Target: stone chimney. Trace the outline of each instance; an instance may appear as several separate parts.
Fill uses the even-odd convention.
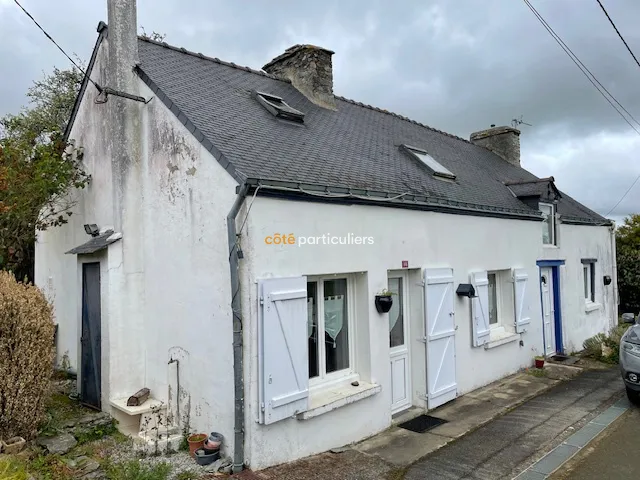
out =
[[[516,166],[520,166],[520,142],[519,137],[521,132],[514,128],[506,126],[496,127],[492,125],[492,128],[472,133],[470,136],[470,141],[475,144],[483,147],[493,152],[508,162]]]
[[[290,80],[294,87],[307,97],[312,102],[322,107],[335,110],[336,106],[333,91],[332,56],[334,52],[323,48],[311,45],[297,45],[288,48],[285,52],[264,65],[263,70],[268,73],[281,78]]]

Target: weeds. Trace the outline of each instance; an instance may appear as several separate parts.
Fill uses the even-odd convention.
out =
[[[0,479],[5,480],[28,480],[28,475],[23,465],[9,458],[5,459],[0,459]]]
[[[161,463],[151,466],[147,466],[137,460],[131,460],[127,462],[107,465],[106,472],[108,480],[167,480],[172,467],[167,463]]]
[[[114,419],[109,424],[96,426],[88,430],[84,429],[78,429],[74,434],[80,446],[86,443],[95,441],[114,434],[117,430]]]
[[[619,351],[621,339],[624,334],[629,327],[629,324],[622,324],[611,329],[607,336],[603,333],[599,333],[585,340],[583,344],[585,355],[600,361],[611,364],[615,364],[619,363]]]
[[[199,478],[199,474],[195,472],[187,470],[187,471],[180,472],[180,473],[175,476],[175,480],[196,480]]]
[[[526,369],[525,371],[526,373],[535,377],[546,377],[547,375],[547,371],[541,368],[535,368],[533,369]]]

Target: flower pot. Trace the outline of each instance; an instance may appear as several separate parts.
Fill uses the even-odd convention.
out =
[[[543,359],[535,359],[535,367],[541,369],[545,366],[544,365],[545,360]]]
[[[207,434],[195,434],[188,437],[187,440],[189,447],[190,454],[192,458],[195,458],[195,454],[196,450],[201,449],[203,446],[207,438]]]
[[[5,442],[3,442],[3,453],[11,455],[12,454],[16,454],[20,452],[24,447],[26,443],[25,439],[21,437],[14,437],[9,439]]]
[[[379,313],[388,313],[392,306],[393,300],[391,295],[375,295],[375,304],[376,308]]]
[[[220,458],[220,454],[219,450],[213,453],[207,454],[203,448],[200,448],[195,451],[195,459],[197,464],[202,466],[209,465],[214,462]]]

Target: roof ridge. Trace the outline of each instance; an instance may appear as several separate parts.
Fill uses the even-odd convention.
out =
[[[260,75],[274,80],[278,80],[287,83],[291,83],[290,80],[281,78],[267,73],[261,70],[256,70],[246,66],[238,65],[232,62],[227,62],[215,57],[211,57],[198,52],[191,51],[184,48],[171,45],[165,42],[161,42],[142,36],[138,36],[139,40],[159,46],[175,51],[199,58],[217,63],[222,65]]]
[[[199,52],[195,52],[188,50],[183,47],[177,47],[164,42],[159,42],[143,36],[138,36],[139,40],[192,56],[211,61],[222,65],[260,75],[268,78],[285,82],[291,84],[290,80],[281,78],[267,73],[261,70],[256,70],[247,66],[243,66],[230,62],[223,61],[216,57],[209,57]],[[394,112],[350,99],[338,95],[334,95],[335,98],[351,104],[363,107],[377,112],[384,113],[409,122],[443,135],[474,145],[473,143],[466,139],[458,136],[432,127]]]
[[[359,106],[370,109],[377,112],[384,113],[403,120],[417,125],[437,133],[459,140],[461,140],[472,145],[476,145],[468,140],[462,137],[440,130],[407,117],[391,111],[353,100],[342,96],[334,95],[336,99],[338,99],[354,105]]]

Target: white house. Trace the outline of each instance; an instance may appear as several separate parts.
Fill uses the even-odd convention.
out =
[[[77,370],[82,400],[117,416],[123,429],[136,429],[148,406],[163,401],[175,425],[193,431],[220,431],[237,470],[246,465],[258,469],[358,441],[389,427],[393,415],[413,406],[429,410],[531,364],[534,356],[579,351],[584,340],[617,322],[615,246],[611,222],[557,190],[552,177],[540,179],[520,167],[519,130],[501,126],[472,134],[470,142],[386,111],[333,95],[331,51],[308,45],[296,45],[258,71],[136,36],[135,0],[109,0],[109,26],[99,23],[98,38],[67,132],[92,176],[91,184],[78,194],[77,213],[67,225],[40,233],[36,247],[36,281],[54,301],[59,330],[57,350]],[[126,398],[146,386],[154,398],[141,407],[126,407]],[[390,313],[378,313],[375,296],[387,288],[395,293]]]

